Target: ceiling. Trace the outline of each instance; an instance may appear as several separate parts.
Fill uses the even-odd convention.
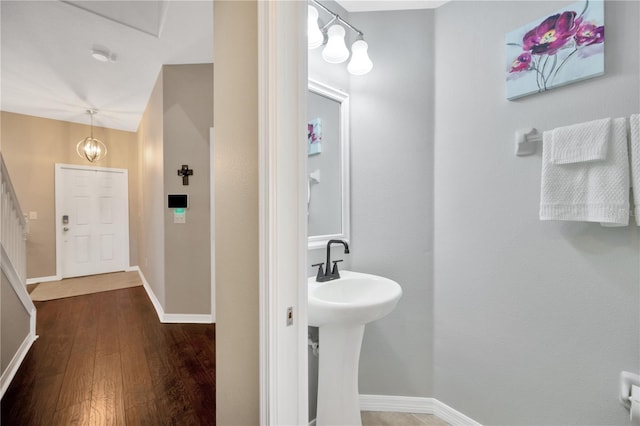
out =
[[[343,8],[349,12],[383,11],[394,10],[402,10],[427,9],[436,8],[448,2],[450,0],[336,0]]]
[[[1,56],[0,61],[0,108],[4,111],[87,124],[90,120],[86,110],[90,108],[98,110],[94,122],[98,126],[136,132],[162,64],[213,63],[213,5],[211,1],[168,0],[164,1],[13,1],[1,0],[0,5]],[[101,63],[90,56],[93,48],[110,51],[112,59]]]

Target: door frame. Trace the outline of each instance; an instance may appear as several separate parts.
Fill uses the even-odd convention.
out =
[[[211,302],[211,322],[216,323],[216,312],[215,299],[216,295],[215,264],[215,190],[214,155],[214,127],[210,127],[209,146],[210,178],[210,260]]]
[[[127,183],[127,193],[125,198],[126,218],[127,216],[126,226],[126,233],[125,256],[127,260],[127,269],[130,268],[130,239],[129,196],[128,173],[127,169],[77,165],[71,164],[55,163],[55,207],[54,215],[55,227],[56,249],[56,280],[62,280],[62,264],[63,242],[61,236],[62,224],[59,218],[59,213],[62,206],[62,196],[63,192],[62,179],[62,169],[70,169],[96,171],[104,171],[123,174]]]
[[[259,275],[260,307],[259,319],[260,339],[260,425],[292,424],[308,425],[307,279],[306,154],[306,100],[308,83],[306,29],[307,2],[258,1],[258,44],[259,162],[259,221],[260,271]],[[293,326],[286,326],[287,307],[293,307]]]

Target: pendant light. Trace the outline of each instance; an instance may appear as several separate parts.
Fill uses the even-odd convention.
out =
[[[98,113],[96,110],[90,109],[86,111],[91,117],[91,135],[79,141],[76,147],[77,154],[81,157],[93,163],[102,159],[107,155],[107,149],[104,143],[93,137],[93,116]]]

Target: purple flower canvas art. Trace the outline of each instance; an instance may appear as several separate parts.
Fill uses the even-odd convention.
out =
[[[316,118],[308,121],[308,156],[309,156],[321,153],[322,129],[322,118]]]
[[[544,92],[550,89],[604,74],[604,0],[582,0],[557,11],[545,17],[510,32],[506,36],[506,79],[507,99],[512,100],[531,94]]]

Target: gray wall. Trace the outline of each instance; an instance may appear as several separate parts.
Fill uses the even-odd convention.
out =
[[[29,334],[30,328],[30,317],[24,306],[16,294],[8,278],[3,271],[0,274],[0,312],[1,316],[0,321],[0,372],[3,374],[19,348]]]
[[[309,78],[350,94],[350,75],[346,69],[346,63],[340,64],[330,64],[323,60],[321,55],[323,46],[308,51],[308,72]],[[308,359],[309,417],[310,421],[316,417],[316,413],[318,378],[318,357],[313,355],[309,347],[308,352]],[[308,276],[315,276],[318,268],[312,268],[311,264],[326,263],[326,251],[323,247],[318,249],[308,250],[307,256]],[[321,3],[350,22],[349,13],[334,1],[322,1]],[[340,265],[341,270],[351,270],[350,254],[345,255],[337,247],[334,256],[339,253],[339,257],[333,258],[345,260]],[[319,22],[321,26],[327,23],[330,16],[319,8],[317,8],[319,12]],[[318,327],[309,327],[309,336],[313,341],[318,341]],[[308,163],[308,172],[313,171],[313,166]]]
[[[139,183],[140,205],[139,230],[139,266],[157,299],[161,305],[165,307],[164,240],[164,218],[163,214],[165,207],[164,201],[163,178],[164,169],[163,164],[163,74],[161,70],[140,123],[137,134],[138,138]]]
[[[211,310],[210,247],[210,199],[209,150],[210,129],[213,124],[213,64],[191,64],[187,65],[164,65],[163,70],[164,197],[165,203],[167,194],[189,194],[189,204],[186,214],[186,224],[173,224],[173,209],[164,208],[165,259],[171,260],[165,264],[165,313],[209,314]],[[177,176],[177,170],[185,163],[195,172],[190,178],[188,186],[183,185],[181,177]]]
[[[353,13],[347,16],[348,21],[364,32],[374,67],[368,75],[350,77],[344,64],[332,66],[317,60],[317,52],[309,51],[309,73],[311,77],[337,87],[347,86],[351,104],[351,213],[352,223],[351,254],[345,256],[344,268],[387,276],[399,282],[405,292],[395,311],[383,319],[367,325],[360,358],[359,391],[363,394],[433,397],[433,244],[433,68],[434,47],[433,42],[434,12],[423,11]],[[317,358],[310,356],[310,399],[317,385],[314,375]],[[324,261],[325,250],[310,250],[308,264]],[[316,414],[310,402],[311,419]]]
[[[351,167],[352,237],[351,264],[353,270],[382,275],[395,280],[403,287],[403,295],[397,307],[390,315],[366,326],[360,360],[360,394],[432,397],[433,311],[433,217],[433,45],[434,13],[429,10],[418,11],[351,13],[351,23],[364,32],[374,66],[368,75],[351,78]]]
[[[350,94],[350,75],[346,69],[346,63],[340,64],[330,64],[323,60],[321,55],[323,47],[319,47],[308,51],[308,70],[309,78]],[[317,272],[316,268],[311,268],[311,265],[321,262],[325,262],[327,252],[323,249],[308,250],[307,262],[308,266],[308,276],[314,276]],[[345,19],[350,20],[349,13],[334,1],[322,1],[321,3]],[[320,17],[319,21],[321,26],[328,22],[329,15],[318,8]],[[350,255],[343,256],[344,262],[340,265],[342,269],[350,269]],[[317,382],[314,382],[315,378],[310,378],[310,387],[317,386]],[[313,360],[310,354],[310,362],[314,362]],[[310,165],[309,171],[313,171]],[[309,405],[311,410],[312,404]],[[314,414],[311,418],[315,418]],[[315,332],[318,330],[311,330]]]
[[[160,73],[138,130],[140,183],[140,267],[166,314],[207,314],[211,313],[210,240],[209,131],[213,121],[213,64],[197,64],[193,65],[165,65]],[[167,208],[167,196],[171,193],[186,193],[190,195],[190,207],[186,212],[186,224],[173,224],[173,211]],[[195,171],[188,186],[183,186],[177,171],[183,164],[187,164]]]
[[[628,413],[617,401],[619,373],[623,370],[638,372],[639,336],[639,236],[637,227],[603,228],[597,224],[570,222],[542,222],[538,220],[541,156],[517,158],[513,153],[514,129],[531,126],[544,130],[597,118],[626,116],[640,110],[638,53],[640,2],[606,2],[606,76],[510,102],[505,100],[504,33],[541,17],[571,2],[457,2],[446,4],[436,11],[435,215],[435,397],[483,424],[605,425],[628,424]]]

